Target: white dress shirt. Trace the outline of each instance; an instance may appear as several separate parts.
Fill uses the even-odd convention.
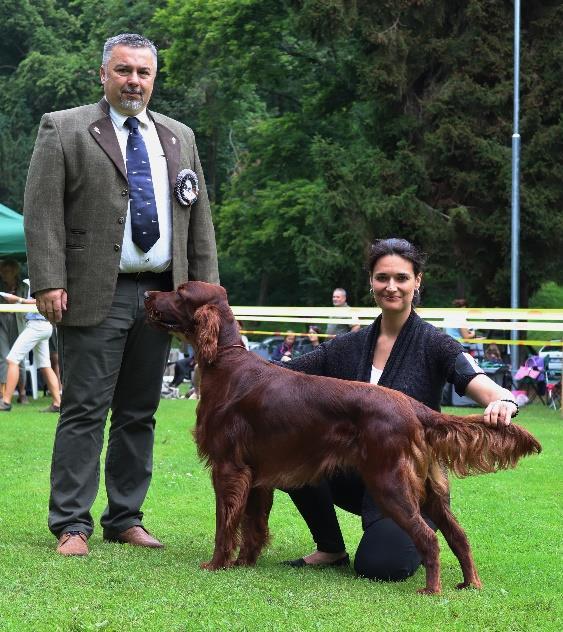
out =
[[[133,115],[139,120],[139,128],[146,146],[150,164],[158,217],[160,237],[150,250],[146,254],[132,240],[131,218],[129,208],[127,214],[119,270],[123,273],[130,273],[146,271],[161,272],[168,268],[172,260],[172,210],[168,177],[167,162],[154,123],[148,116],[145,109]],[[124,162],[127,169],[126,152],[129,129],[123,125],[128,116],[119,113],[110,105],[110,116],[114,126]]]

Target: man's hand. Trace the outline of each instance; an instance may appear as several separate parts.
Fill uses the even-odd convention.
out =
[[[40,313],[52,323],[59,323],[62,319],[62,314],[67,308],[67,292],[63,289],[51,289],[38,292],[35,294],[37,308]]]

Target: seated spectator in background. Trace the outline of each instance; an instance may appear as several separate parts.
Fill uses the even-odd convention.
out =
[[[0,312],[0,397],[4,394],[8,367],[6,357],[18,336],[25,326],[24,313]],[[0,264],[0,290],[19,297],[25,297],[29,294],[27,287],[23,282],[20,275],[20,265],[15,259],[5,259]],[[25,389],[25,370],[22,362],[19,369],[18,390],[18,403],[28,404]],[[8,302],[0,295],[0,303]]]
[[[174,376],[172,381],[170,384],[171,387],[178,387],[186,378],[193,382],[192,373],[195,367],[195,356],[189,353],[184,357],[175,362],[174,369]]]
[[[12,408],[12,397],[18,381],[20,364],[28,353],[33,349],[35,363],[40,370],[53,399],[52,404],[39,412],[47,412],[60,413],[60,385],[50,363],[49,350],[49,339],[52,335],[53,327],[40,313],[27,313],[25,317],[27,322],[25,328],[16,340],[7,357],[8,368],[5,388],[2,401],[0,401],[0,412],[10,412]],[[35,299],[31,298],[25,299],[5,292],[4,297],[8,303],[16,303],[35,304]]]
[[[308,329],[308,338],[310,342],[313,349],[319,346],[320,342],[318,334],[320,333],[320,328],[314,325],[310,325]]]
[[[247,336],[241,333],[241,338],[242,342],[246,349],[247,350],[249,350],[249,342]],[[244,330],[244,327],[242,321],[237,321],[238,327],[239,327],[239,331]]]
[[[484,355],[484,359],[490,362],[503,362],[502,356],[500,351],[497,345],[493,343],[493,344],[488,345]]]
[[[466,315],[461,313],[459,317],[453,316],[448,316],[448,322],[450,326],[446,327],[444,331],[448,335],[457,340],[462,339],[472,339],[476,336],[475,331],[471,328],[467,327]],[[468,304],[465,298],[457,298],[452,301],[452,307],[459,308],[468,308]],[[460,341],[465,350],[469,350],[471,347],[470,343]]]
[[[328,323],[326,330],[326,334],[335,337],[352,331],[356,331],[360,329],[360,324],[357,317],[351,317],[350,324],[338,323]],[[332,301],[334,307],[349,307],[347,303],[347,294],[345,289],[341,288],[336,288],[333,290]]]
[[[272,354],[272,360],[274,360],[286,362],[292,359],[294,348],[295,340],[296,338],[294,332],[288,331],[285,337],[283,342]]]

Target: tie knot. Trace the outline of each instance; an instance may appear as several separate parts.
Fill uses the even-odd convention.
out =
[[[135,117],[129,117],[125,120],[124,125],[127,127],[133,132],[137,131],[139,126],[139,120]]]

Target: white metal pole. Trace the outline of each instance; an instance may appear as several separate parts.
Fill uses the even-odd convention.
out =
[[[519,250],[520,240],[520,194],[519,189],[520,173],[520,146],[519,123],[519,84],[520,62],[520,0],[514,0],[514,116],[512,142],[512,184],[511,207],[511,308],[519,308],[519,264],[520,254]],[[511,347],[511,364],[514,371],[518,370],[519,360],[518,345],[514,344]],[[511,335],[511,340],[518,340],[518,331],[512,330]]]

